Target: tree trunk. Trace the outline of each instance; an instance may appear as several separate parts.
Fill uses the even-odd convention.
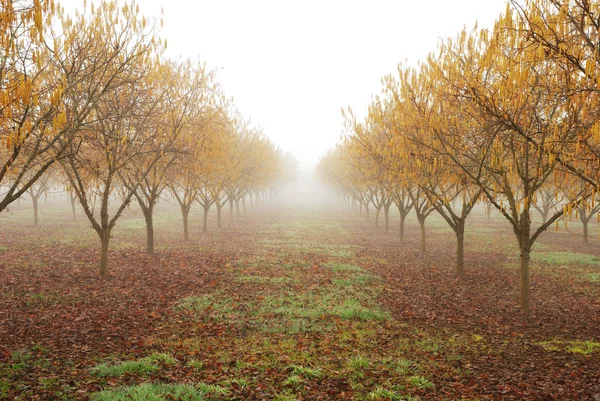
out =
[[[103,280],[105,278],[107,274],[108,260],[109,238],[110,238],[109,234],[103,234],[101,237],[101,251],[100,272],[100,276]]]
[[[405,222],[407,215],[408,214],[402,213],[400,215],[400,228],[399,230],[400,242],[403,243],[405,238]]]
[[[589,218],[587,214],[586,206],[584,204],[584,206],[580,208],[580,221],[582,222],[583,228],[583,238],[584,244],[589,244],[589,233],[588,226]]]
[[[234,214],[234,203],[233,198],[231,198],[229,199],[230,215],[230,222],[233,222]]]
[[[385,206],[384,208],[385,226],[385,232],[388,233],[389,231],[389,206]]]
[[[218,204],[216,205],[217,211],[217,225],[218,229],[221,229],[221,211],[223,206],[222,204]]]
[[[369,211],[369,206],[367,203],[365,206],[365,211],[366,221],[369,221],[370,213],[369,215],[370,209]]]
[[[420,257],[425,257],[426,251],[426,236],[425,223],[425,219],[423,218],[418,218],[419,222],[421,235],[420,248]]]
[[[154,240],[153,217],[153,207],[151,207],[146,209],[145,207],[143,210],[142,208],[146,224],[147,236],[147,254],[154,255]]]
[[[244,195],[243,199],[242,197],[242,203],[243,211],[245,214],[246,210],[246,196]]]
[[[544,211],[542,213],[542,217],[543,221],[542,224],[545,224],[547,222],[548,214],[548,209],[546,208],[544,208]]]
[[[183,219],[184,241],[189,241],[189,227],[188,223],[189,213],[189,208],[184,207],[186,206],[181,206],[182,215]]]
[[[239,200],[240,202],[239,198],[236,198],[235,202],[236,210],[236,216],[239,217],[240,217],[240,213]]]
[[[530,311],[530,279],[529,275],[531,246],[530,241],[530,223],[528,218],[522,219],[522,225],[520,245],[520,280],[521,310],[524,314],[528,315]]]
[[[72,220],[75,221],[76,221],[76,208],[75,203],[76,205],[76,201],[75,197],[71,197],[72,216]]]
[[[38,211],[38,199],[34,196],[32,196],[33,205],[34,213],[34,226],[38,226],[39,222]]]
[[[206,233],[207,231],[207,226],[209,207],[204,207],[203,210],[204,211],[203,216],[203,233]]]
[[[457,245],[457,274],[460,278],[464,276],[464,231],[465,225],[462,219],[458,224],[456,229]]]
[[[253,208],[254,207],[254,203],[252,194],[251,193],[249,197],[250,199],[250,208]]]
[[[381,207],[377,207],[379,208],[376,208],[375,223],[375,227],[379,227],[379,220],[381,209]]]

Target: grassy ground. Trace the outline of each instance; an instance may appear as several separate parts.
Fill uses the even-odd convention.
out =
[[[145,256],[143,219],[131,211],[114,232],[108,281],[97,278],[97,238],[85,220],[70,222],[68,210],[51,205],[41,210],[41,227],[31,227],[30,209],[25,205],[0,219],[0,399],[41,400],[283,400],[546,399],[598,399],[600,392],[600,254],[596,237],[592,246],[581,246],[573,234],[545,233],[535,248],[533,263],[533,315],[527,320],[518,312],[518,255],[510,230],[501,219],[472,218],[467,232],[467,277],[461,281],[454,277],[454,238],[437,216],[429,219],[427,259],[418,259],[418,232],[414,221],[409,221],[407,242],[400,244],[395,234],[397,225],[387,234],[342,207],[258,208],[206,235],[200,234],[200,213],[192,214],[191,242],[182,242],[180,216],[164,208],[156,215],[157,256]]]

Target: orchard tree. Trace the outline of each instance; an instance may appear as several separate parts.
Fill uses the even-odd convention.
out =
[[[153,218],[154,208],[170,182],[170,170],[177,167],[177,161],[187,152],[194,152],[188,147],[189,143],[182,133],[187,128],[192,127],[195,121],[206,118],[205,114],[209,113],[215,88],[214,81],[214,73],[207,72],[202,64],[193,65],[190,61],[183,63],[168,61],[157,67],[156,75],[148,78],[158,83],[158,90],[162,95],[152,117],[155,121],[151,124],[156,127],[158,135],[150,146],[155,147],[155,151],[147,153],[145,158],[140,160],[135,168],[123,171],[121,178],[128,190],[132,191],[141,209],[145,219],[147,243],[146,249],[148,254],[154,254],[154,233]],[[156,161],[156,155],[162,151],[160,159]]]
[[[540,142],[538,138],[526,131],[519,132],[525,139],[536,146],[542,146],[548,154],[572,174],[580,178],[585,182],[597,188],[600,186],[600,108],[600,59],[599,54],[600,34],[600,2],[593,0],[511,0],[507,8],[507,15],[514,15],[518,22],[519,32],[526,42],[536,48],[540,58],[555,69],[568,72],[568,78],[555,80],[552,84],[554,92],[567,100],[577,114],[579,129],[576,136],[559,148]],[[512,4],[512,10],[508,9]]]
[[[576,97],[565,98],[558,88],[572,79],[574,68],[555,68],[554,64],[546,61],[546,53],[528,40],[526,35],[519,31],[510,8],[500,18],[492,32],[482,31],[469,34],[464,30],[456,41],[448,41],[442,48],[438,57],[429,59],[434,82],[430,87],[439,89],[436,96],[444,99],[443,107],[446,113],[437,113],[431,119],[431,126],[447,155],[463,173],[479,186],[488,199],[511,224],[520,249],[521,269],[521,309],[526,314],[530,312],[529,267],[531,249],[540,234],[564,214],[563,209],[550,216],[546,222],[532,228],[531,209],[541,187],[549,180],[558,165],[556,155],[568,153],[581,132],[582,109]],[[462,116],[473,116],[468,120],[471,134],[465,138],[465,132],[451,129]],[[587,195],[588,187],[577,194],[577,201]]]
[[[143,178],[149,173],[168,147],[161,139],[161,133],[153,117],[161,105],[163,94],[156,80],[156,61],[163,47],[162,42],[154,37],[153,27],[146,27],[145,19],[138,16],[136,3],[127,3],[120,10],[115,1],[102,3],[78,20],[73,26],[78,35],[73,41],[73,47],[87,49],[87,57],[105,66],[102,74],[93,75],[88,78],[104,87],[103,95],[96,101],[83,129],[78,132],[75,140],[70,145],[68,155],[62,163],[72,187],[86,215],[100,239],[101,247],[100,276],[104,278],[107,272],[109,243],[112,231],[122,213],[134,196],[139,184],[128,188],[121,178],[123,173],[138,169],[142,170],[138,177]],[[111,200],[116,203],[111,208]]]
[[[30,189],[35,183],[63,153],[77,123],[64,101],[64,94],[72,92],[79,78],[80,60],[74,60],[69,71],[62,71],[59,58],[65,44],[56,41],[52,47],[46,43],[50,27],[55,21],[57,9],[53,0],[0,0],[0,106],[0,189],[0,212]]]

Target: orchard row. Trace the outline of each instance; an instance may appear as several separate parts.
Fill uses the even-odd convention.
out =
[[[412,209],[416,213],[422,232],[421,254],[425,252],[425,220],[434,211],[440,214],[457,236],[457,275],[464,275],[464,222],[480,200],[495,209],[511,223],[520,251],[521,309],[526,314],[530,309],[530,251],[541,233],[576,213],[586,228],[588,220],[599,210],[598,191],[600,184],[600,1],[512,0],[491,29],[464,30],[457,37],[443,41],[436,52],[412,67],[399,65],[397,74],[384,77],[382,93],[374,97],[364,120],[357,119],[351,109],[344,112],[347,134],[342,142],[321,160],[320,170],[323,177],[344,194],[365,207],[372,205],[378,213],[383,209],[386,215],[394,202],[399,209],[402,227],[406,216]],[[532,222],[532,212],[538,208],[543,219],[539,224]]]
[[[187,219],[191,205],[197,202],[204,208],[205,217],[213,205],[219,212],[228,201],[232,205],[247,197],[274,190],[295,172],[295,161],[282,153],[238,112],[220,89],[215,74],[198,61],[169,60],[164,54],[168,43],[158,35],[163,18],[150,19],[141,15],[137,4],[133,1],[121,6],[114,0],[94,4],[70,16],[53,0],[0,0],[0,140],[0,213],[27,192],[35,199],[50,185],[62,184],[82,207],[101,243],[100,275],[106,276],[111,232],[129,203],[137,201],[146,219],[149,254],[154,252],[152,217],[155,205],[167,192],[178,201],[183,215],[185,240],[188,236]]]

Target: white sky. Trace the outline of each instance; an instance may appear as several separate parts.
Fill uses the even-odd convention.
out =
[[[158,15],[164,7],[164,26],[162,34],[168,41],[168,55],[172,57],[199,58],[212,68],[220,68],[218,78],[227,96],[232,98],[238,109],[255,124],[261,126],[268,137],[285,151],[291,151],[301,163],[302,170],[311,170],[322,155],[339,140],[342,126],[341,108],[350,106],[361,116],[372,95],[381,91],[380,78],[394,72],[399,61],[413,63],[435,50],[440,39],[457,34],[465,25],[470,28],[478,20],[480,27],[491,27],[495,19],[505,8],[505,0],[294,0],[138,0],[142,12],[148,16]],[[82,8],[83,0],[59,0],[66,9]]]

